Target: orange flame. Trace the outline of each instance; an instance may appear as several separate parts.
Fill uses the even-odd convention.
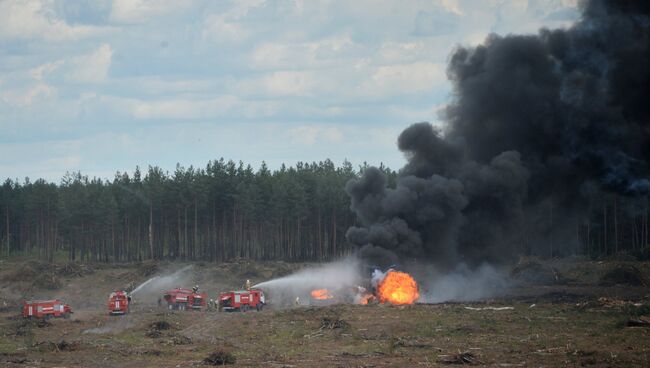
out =
[[[386,275],[377,288],[377,295],[381,303],[387,302],[398,305],[407,304],[413,304],[419,297],[418,285],[414,279],[408,274],[403,272],[391,270]]]
[[[312,291],[311,292],[311,296],[315,299],[321,300],[332,299],[333,297],[329,292],[327,289],[317,289]]]
[[[368,294],[361,295],[357,296],[356,302],[361,305],[365,305],[369,304],[370,301],[374,300],[374,295],[368,293]]]

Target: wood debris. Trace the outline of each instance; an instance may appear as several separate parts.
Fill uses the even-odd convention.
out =
[[[439,355],[439,362],[443,364],[469,364],[467,365],[481,364],[482,362],[477,359],[471,352],[459,352],[458,354],[452,355]]]
[[[465,309],[470,310],[476,311],[489,310],[497,311],[510,310],[514,310],[514,307],[508,306],[504,307],[484,307],[480,308],[472,307],[464,307]]]

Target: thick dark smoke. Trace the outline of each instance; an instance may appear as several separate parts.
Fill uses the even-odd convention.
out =
[[[590,1],[583,4],[583,18],[568,30],[542,30],[536,35],[488,36],[484,44],[473,48],[458,48],[451,55],[447,73],[454,86],[454,97],[444,114],[445,127],[438,131],[428,123],[416,123],[399,135],[398,145],[409,161],[401,171],[395,188],[389,188],[380,170],[369,168],[359,180],[349,182],[346,188],[360,225],[350,228],[346,236],[350,242],[359,246],[361,256],[382,267],[400,257],[425,257],[443,264],[509,261],[518,249],[548,241],[548,227],[552,227],[558,242],[567,245],[574,241],[577,222],[584,216],[590,196],[605,191],[633,197],[650,191],[648,159],[650,152],[650,1]]]

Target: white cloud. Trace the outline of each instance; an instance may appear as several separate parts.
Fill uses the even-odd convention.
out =
[[[303,72],[282,71],[273,73],[264,79],[264,84],[269,93],[273,95],[304,95],[308,93],[314,83],[311,74]]]
[[[145,77],[123,78],[115,81],[120,87],[127,88],[134,88],[147,94],[153,95],[168,94],[182,94],[213,91],[220,86],[215,80],[205,79],[183,79],[174,77],[166,78],[162,78],[158,76],[143,76]]]
[[[204,21],[202,33],[202,39],[212,41],[219,43],[235,43],[244,41],[253,34],[252,29],[240,22],[243,19],[248,15],[249,11],[264,4],[265,0],[240,0],[233,3],[231,8],[226,11],[208,15]]]
[[[366,80],[359,88],[360,95],[370,97],[374,96],[383,97],[399,95],[405,95],[433,90],[447,83],[444,64],[425,62],[417,62],[415,63],[394,65],[382,66],[376,68],[370,78]]]
[[[435,123],[442,111],[446,106],[446,104],[437,104],[432,106],[420,107],[413,107],[401,105],[394,105],[388,106],[387,111],[396,118],[405,123],[411,123],[425,121]]]
[[[102,28],[83,25],[76,25],[72,26],[57,17],[55,12],[53,3],[48,1],[28,0],[23,1],[13,0],[0,1],[0,38],[13,39],[40,38],[50,41],[76,40],[85,37],[96,35],[102,32]]]
[[[443,8],[449,12],[453,13],[457,15],[463,15],[463,13],[460,7],[459,1],[457,0],[441,0],[440,3]]]
[[[102,44],[100,47],[90,54],[72,58],[70,62],[72,69],[68,76],[70,80],[83,83],[98,83],[105,82],[108,78],[108,73],[111,65],[113,50],[109,44]]]
[[[340,143],[343,139],[343,134],[338,127],[334,127],[318,125],[300,125],[302,126],[293,127],[288,130],[288,134],[294,144],[311,145],[325,143]]]
[[[250,66],[256,69],[290,69],[301,68],[299,69],[329,67],[342,64],[349,60],[359,47],[352,40],[349,34],[340,34],[319,40],[308,42],[269,42],[263,43],[255,47],[250,58]]]
[[[64,62],[63,60],[59,60],[54,62],[49,62],[38,66],[38,67],[34,68],[29,71],[31,76],[36,80],[41,81],[45,74],[49,74],[53,72],[61,66]]]
[[[10,105],[21,107],[29,106],[41,99],[51,99],[58,93],[56,88],[45,83],[37,83],[21,89],[6,90],[0,94],[0,100]]]
[[[241,42],[249,37],[251,34],[250,30],[245,27],[240,23],[229,21],[221,15],[210,15],[204,22],[204,26],[202,34],[203,39],[220,43],[234,43]]]
[[[223,115],[236,106],[242,105],[239,99],[233,96],[223,96],[206,100],[186,99],[178,99],[160,100],[148,102],[137,102],[133,107],[132,113],[135,118],[140,119],[190,119],[216,117]]]
[[[192,5],[192,1],[170,0],[113,0],[109,19],[113,22],[127,24],[136,24],[145,23],[156,17],[167,14],[173,13]]]
[[[439,62],[443,62],[458,41],[447,37],[445,38],[425,38],[411,39],[407,41],[385,41],[380,44],[375,59],[375,64],[383,65],[412,63],[420,61]]]
[[[307,71],[280,71],[265,74],[259,77],[242,80],[237,87],[237,92],[249,95],[262,95],[271,98],[276,98],[284,96],[300,96],[304,97],[310,95],[318,86],[322,93],[323,89],[314,73]]]

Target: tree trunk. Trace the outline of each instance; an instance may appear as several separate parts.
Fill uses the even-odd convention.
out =
[[[114,261],[117,261],[117,251],[115,245],[115,228],[113,220],[111,220],[111,236],[113,253]]]
[[[148,240],[149,244],[150,256],[151,259],[155,259],[153,243],[153,206],[151,202],[150,205],[150,213],[148,231]]]
[[[644,227],[643,235],[644,233],[643,240],[643,251],[648,245],[648,196],[646,196],[645,199],[645,211],[643,214],[643,229]]]
[[[553,206],[551,203],[550,208],[550,258],[553,258],[554,246],[554,232],[553,213]]]
[[[6,213],[6,243],[7,255],[11,254],[10,253],[10,243],[11,239],[10,226],[10,222],[9,207],[7,204]]]
[[[174,258],[179,257],[181,252],[182,244],[182,238],[181,223],[181,219],[180,208],[177,208],[177,216],[178,234],[178,238],[176,250],[176,254],[174,254]]]
[[[331,257],[336,259],[337,255],[337,227],[336,214],[336,210],[332,208],[332,242]]]
[[[607,255],[607,199],[603,197],[603,242],[604,254]]]
[[[615,246],[615,253],[613,254],[618,254],[618,228],[617,207],[618,197],[619,196],[615,195],[614,200],[614,234],[615,240],[614,238]]]
[[[201,248],[200,247],[198,240],[198,208],[197,199],[195,196],[194,207],[194,237],[194,244],[193,248],[192,257],[195,258],[197,250]]]
[[[317,212],[317,235],[318,251],[317,258],[320,262],[323,258],[323,244],[322,246],[323,241],[322,237],[321,220],[321,211],[320,207],[318,207]]]

